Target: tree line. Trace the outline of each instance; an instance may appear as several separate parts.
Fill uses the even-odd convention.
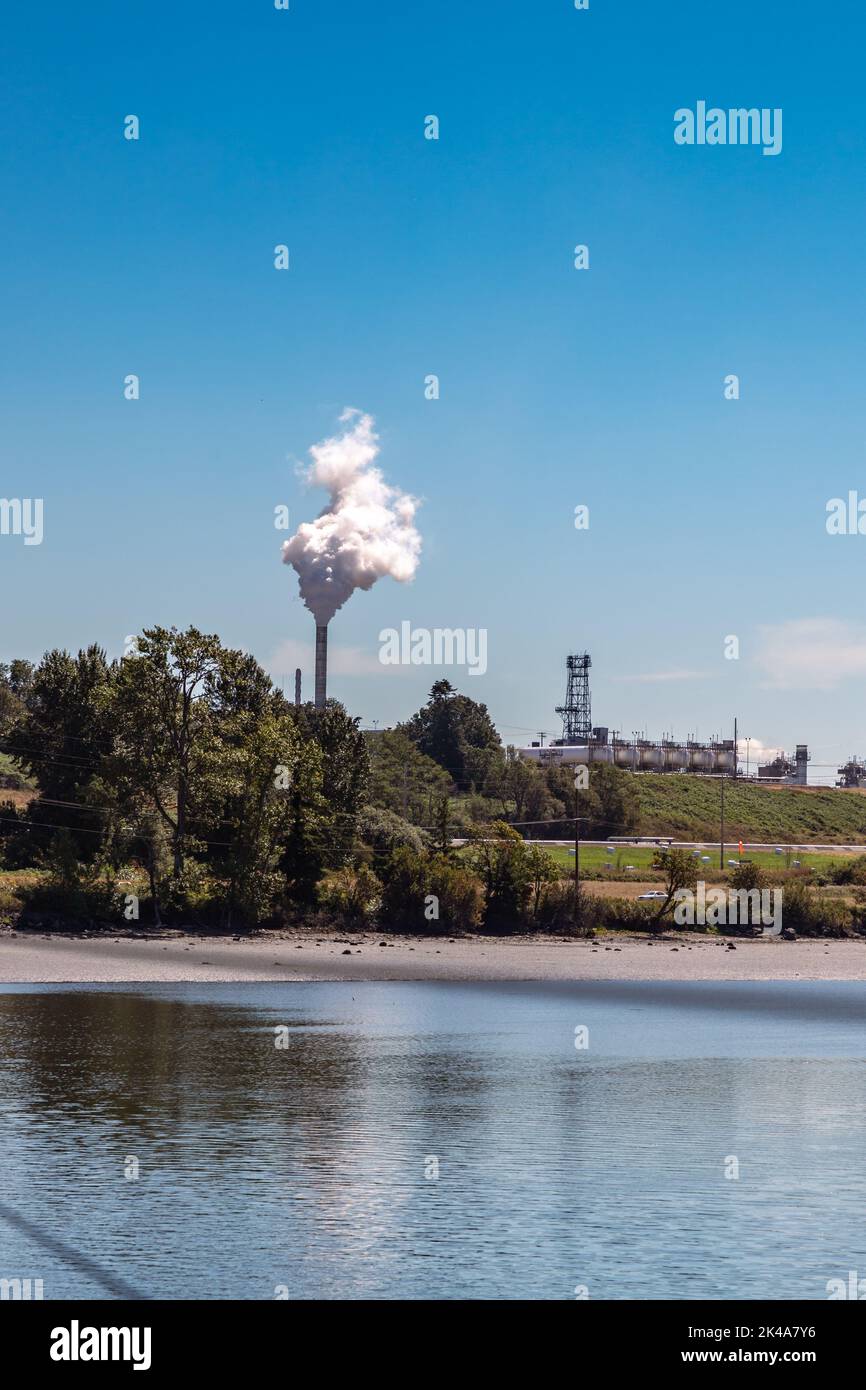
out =
[[[19,660],[0,666],[0,781],[20,790],[0,807],[0,866],[39,870],[27,891],[27,910],[101,921],[203,922],[235,927],[289,921],[320,912],[419,928],[425,923],[449,930],[537,921],[555,893],[560,871],[524,838],[561,838],[572,830],[577,807],[570,771],[526,764],[502,744],[486,708],[437,680],[424,707],[396,729],[368,733],[333,699],[324,710],[289,703],[254,658],[196,630],[145,629],[129,654],[114,662],[95,644],[76,654],[50,650],[37,665]],[[636,822],[636,802],[624,774],[600,766],[580,796],[585,835],[628,829]],[[467,839],[465,848],[454,850],[455,835]]]

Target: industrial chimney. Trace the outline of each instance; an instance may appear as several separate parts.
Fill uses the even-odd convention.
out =
[[[294,702],[296,707],[299,707],[301,703],[301,668],[296,668],[295,677],[295,698]]]
[[[372,417],[350,409],[340,416],[344,431],[311,447],[312,464],[305,474],[307,482],[328,490],[329,502],[313,522],[301,522],[294,536],[282,545],[282,559],[298,573],[301,599],[316,621],[316,646],[314,702],[317,709],[325,709],[327,697],[327,624],[358,588],[367,591],[384,575],[406,583],[414,577],[422,541],[413,523],[418,501],[387,483],[374,463],[380,451]]]
[[[324,710],[326,702],[327,662],[327,624],[316,623],[315,679],[315,708]]]

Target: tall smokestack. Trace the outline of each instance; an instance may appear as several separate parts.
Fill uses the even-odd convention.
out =
[[[326,702],[327,662],[327,624],[316,623],[315,679],[315,708],[324,710]]]
[[[295,706],[299,707],[301,703],[301,668],[296,668],[295,677]]]

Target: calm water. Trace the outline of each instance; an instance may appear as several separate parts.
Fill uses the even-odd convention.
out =
[[[108,1297],[116,1279],[158,1298],[273,1298],[279,1285],[293,1298],[572,1298],[578,1284],[596,1298],[826,1298],[826,1280],[866,1269],[866,993],[859,984],[468,986],[391,983],[4,987],[0,1001],[0,1276],[43,1278],[46,1297]],[[577,1026],[589,1028],[589,1048],[574,1049]],[[739,1160],[739,1180],[725,1179],[727,1158]],[[128,1158],[139,1160],[138,1180],[123,1177]],[[288,1028],[288,1046],[276,1049],[274,1028]],[[438,1181],[424,1175],[431,1156],[439,1159]]]

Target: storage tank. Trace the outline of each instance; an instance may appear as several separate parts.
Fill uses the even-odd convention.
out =
[[[713,751],[704,745],[690,743],[687,748],[689,769],[693,772],[712,772],[714,763]]]
[[[664,763],[664,756],[663,751],[660,747],[650,744],[639,744],[638,748],[640,769],[647,771],[659,771],[663,769]]]
[[[714,771],[721,774],[732,774],[735,769],[735,758],[733,748],[717,746],[713,750]]]
[[[609,744],[603,743],[594,743],[588,747],[588,762],[597,763],[612,764],[614,760],[613,751]]]
[[[613,759],[613,751],[610,746],[602,745],[550,745],[544,748],[531,746],[518,749],[518,755],[525,761],[538,763],[544,766],[602,763],[611,763]]]
[[[689,761],[687,749],[681,745],[671,742],[663,745],[665,771],[678,771],[686,769]]]
[[[629,769],[636,765],[635,751],[633,745],[625,742],[616,742],[613,746],[614,760],[617,767]]]
[[[520,758],[528,762],[534,762],[543,765],[556,765],[563,762],[563,754],[565,750],[561,747],[532,745],[532,746],[519,748],[517,751]]]

